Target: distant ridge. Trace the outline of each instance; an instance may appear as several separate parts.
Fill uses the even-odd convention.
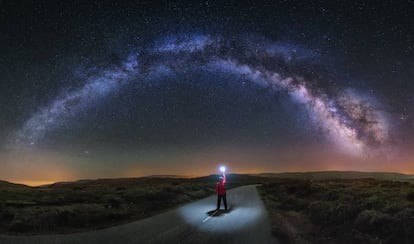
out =
[[[13,183],[6,181],[4,181],[0,180],[0,189],[11,188],[28,188],[31,187],[23,184]]]
[[[64,181],[38,186],[35,187],[49,188],[70,187],[96,186],[99,185],[123,185],[121,186],[139,184],[147,182],[157,182],[188,181],[199,181],[216,182],[219,176],[219,175],[212,174],[212,175],[205,176],[195,177],[176,175],[154,175],[138,177],[120,178],[109,178],[87,179],[82,179],[74,181]],[[228,174],[229,180],[230,178],[232,182],[236,182],[246,180],[250,180],[253,182],[255,179],[262,178],[256,175],[242,174]]]
[[[152,175],[141,177],[144,178],[190,178],[189,176],[179,175],[169,175],[165,174],[167,175]]]
[[[233,181],[245,180],[248,179],[253,180],[256,178],[280,178],[303,179],[313,180],[334,179],[352,179],[371,178],[383,180],[414,181],[414,175],[392,172],[372,172],[350,171],[311,171],[309,172],[290,172],[270,173],[248,174],[229,174],[229,178]],[[135,184],[147,181],[181,180],[201,180],[216,181],[219,175],[214,174],[206,176],[194,177],[178,175],[154,175],[138,177],[122,178],[111,178],[89,179],[83,179],[72,181],[65,181],[35,186],[34,187],[46,187],[44,188],[56,187],[89,185],[110,184]],[[0,180],[0,189],[13,188],[26,188],[33,187],[24,184],[13,183]]]
[[[384,180],[414,180],[414,175],[405,174],[401,173],[389,172],[372,172],[350,171],[311,171],[309,172],[293,172],[271,173],[261,173],[256,175],[263,177],[280,178],[286,178],[309,179],[351,179],[368,178],[372,178]]]

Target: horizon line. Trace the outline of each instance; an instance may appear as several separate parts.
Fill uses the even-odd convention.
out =
[[[59,183],[66,183],[82,181],[91,180],[91,181],[95,180],[118,179],[131,179],[135,178],[158,177],[164,177],[179,178],[188,179],[209,176],[215,173],[207,175],[185,175],[163,174],[156,174],[139,176],[133,177],[135,176],[127,177],[110,177],[88,178],[81,178],[69,180],[36,180],[2,180],[14,184],[18,184],[27,186],[32,187],[36,187],[49,185]],[[252,173],[234,172],[228,173],[231,174],[254,175],[267,174],[277,174],[308,173],[338,172],[369,173],[377,173],[400,174],[409,176],[414,174],[414,172],[409,172],[387,171],[376,171],[354,170],[310,170],[308,171],[290,171],[268,172]]]

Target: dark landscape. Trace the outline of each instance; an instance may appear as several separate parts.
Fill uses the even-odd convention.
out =
[[[229,175],[229,188],[245,185],[256,184],[270,216],[273,235],[284,243],[409,243],[414,237],[414,179],[412,175],[391,173],[349,172],[330,172],[284,173],[249,175]],[[217,176],[211,176],[196,178],[153,177],[114,179],[82,180],[75,182],[65,182],[36,187],[31,187],[4,182],[0,186],[0,199],[1,233],[19,235],[53,233],[70,233],[98,229],[146,218],[189,202],[214,194],[214,182]]]
[[[66,233],[97,229],[133,221],[147,217],[178,206],[214,194],[214,186],[217,176],[212,176],[188,179],[168,177],[153,177],[113,179],[84,180],[73,182],[65,182],[36,187],[32,187],[0,181],[0,233],[21,234],[60,233]],[[228,184],[229,189],[237,186],[260,183],[259,177],[244,175],[229,175],[231,180]]]
[[[305,242],[318,243],[411,243],[414,237],[414,186],[412,182],[382,180],[370,178],[362,179],[303,180],[295,179],[286,179],[264,184],[259,190],[263,196],[271,217],[273,234],[288,243],[301,243]]]

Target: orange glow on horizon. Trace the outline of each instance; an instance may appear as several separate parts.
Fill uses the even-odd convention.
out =
[[[49,185],[60,181],[12,181],[12,183],[21,184],[34,187],[36,186]]]
[[[230,172],[230,174],[250,174],[273,173],[309,173],[313,172],[334,171],[344,171],[367,172],[372,172],[395,173],[399,173],[403,174],[410,175],[414,174],[414,171],[406,171],[400,172],[396,171],[376,170],[371,171],[361,170],[356,170],[348,169],[350,170],[342,169],[308,170],[303,170],[299,171],[297,170],[273,171],[260,171],[252,169],[251,170],[239,171],[234,172]],[[130,174],[126,175],[111,177],[101,177],[95,179],[107,179],[114,178],[112,179],[121,178],[137,178],[151,176],[157,176],[157,175],[161,176],[165,175],[166,176],[170,175],[172,176],[176,176],[180,178],[194,178],[207,176],[213,174],[218,174],[218,172],[210,172],[207,174],[188,175],[182,174],[158,174],[138,175],[133,173],[133,171],[130,171]],[[76,178],[72,179],[52,180],[24,180],[8,181],[16,184],[21,184],[34,187],[38,186],[47,185],[59,182],[69,182],[73,181],[82,180],[81,178]]]
[[[5,158],[0,168],[0,180],[5,180],[11,182],[32,186],[46,185],[64,181],[74,181],[84,179],[133,178],[149,176],[176,176],[182,178],[192,178],[206,176],[214,174],[219,174],[218,167],[223,162],[227,162],[228,173],[243,174],[277,173],[286,172],[295,173],[321,171],[348,171],[371,172],[392,172],[406,174],[414,174],[414,163],[410,163],[412,156],[402,157],[393,161],[382,161],[378,159],[363,159],[350,157],[319,148],[309,149],[293,149],[290,153],[285,150],[274,151],[271,155],[265,150],[261,151],[254,149],[249,150],[229,149],[224,148],[201,153],[190,154],[185,157],[149,161],[125,160],[121,164],[108,167],[91,166],[89,169],[77,166],[79,158],[66,157],[54,152],[15,152],[5,156],[0,155],[0,159]],[[83,161],[79,161],[79,165],[83,165]]]

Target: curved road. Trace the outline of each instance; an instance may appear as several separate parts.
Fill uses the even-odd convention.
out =
[[[243,186],[227,191],[227,198],[230,209],[226,212],[223,211],[215,212],[216,196],[211,196],[158,215],[152,217],[127,224],[100,230],[80,233],[61,235],[15,236],[0,235],[0,243],[104,243],[278,243],[271,235],[271,230],[266,210],[257,191],[255,186]]]

